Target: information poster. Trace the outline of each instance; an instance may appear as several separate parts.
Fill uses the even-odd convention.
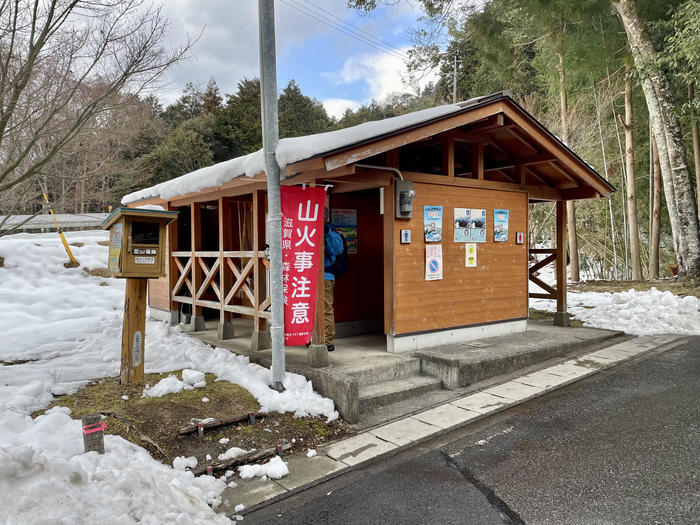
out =
[[[108,268],[110,271],[117,272],[120,270],[119,266],[119,262],[122,240],[122,223],[117,221],[110,229],[110,242],[109,253]]]
[[[442,242],[442,214],[443,210],[442,206],[424,206],[424,226],[425,242]]]
[[[485,243],[486,241],[486,230],[487,224],[486,209],[470,209],[470,242]]]
[[[470,242],[470,210],[465,208],[454,208],[454,242]]]
[[[477,243],[465,243],[465,267],[477,267]]]
[[[494,209],[494,242],[506,242],[508,239],[508,232],[509,210],[505,209]]]
[[[425,281],[440,280],[443,278],[443,273],[442,268],[443,264],[442,257],[442,245],[438,244],[439,245],[426,245]]]
[[[354,209],[333,209],[331,212],[331,222],[338,233],[342,234],[346,241],[348,254],[357,254],[357,211]]]

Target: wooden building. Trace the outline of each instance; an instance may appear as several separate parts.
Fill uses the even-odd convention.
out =
[[[566,201],[608,197],[615,190],[597,172],[512,100],[507,91],[453,105],[443,106],[323,134],[282,140],[276,152],[285,184],[326,185],[329,208],[356,211],[356,250],[349,254],[350,270],[336,282],[336,319],[340,336],[375,331],[387,334],[387,351],[407,351],[481,337],[525,330],[528,313],[528,279],[544,288],[535,296],[557,299],[557,323],[566,325]],[[189,313],[193,330],[203,329],[205,319],[218,319],[220,338],[232,337],[231,316],[249,318],[254,325],[252,348],[263,348],[270,342],[264,327],[270,316],[270,298],[265,287],[269,263],[265,254],[266,185],[261,151],[219,164],[126,196],[122,202],[130,206],[158,204],[181,213],[168,229],[169,271],[167,277],[149,282],[150,311],[176,322]],[[465,242],[454,242],[454,208],[486,210],[486,240],[477,244],[477,267],[465,267]],[[528,249],[528,204],[556,201],[556,240],[554,249]],[[442,241],[426,243],[424,239],[424,210],[426,206],[442,206]],[[397,218],[395,188],[410,182],[415,193],[412,218]],[[426,281],[426,247],[439,244],[442,251],[442,279]],[[508,239],[504,242],[494,242],[494,210],[508,210]],[[556,265],[556,288],[543,283],[533,274],[547,263]],[[546,258],[529,269],[529,253],[546,253]],[[402,243],[402,229],[411,231],[411,243]],[[318,315],[317,330],[324,319]]]

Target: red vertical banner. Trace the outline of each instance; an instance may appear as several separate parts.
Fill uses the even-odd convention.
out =
[[[285,344],[292,346],[303,345],[310,341],[314,326],[316,309],[320,248],[323,241],[325,190],[321,188],[304,188],[297,186],[281,186],[281,193],[284,319]]]

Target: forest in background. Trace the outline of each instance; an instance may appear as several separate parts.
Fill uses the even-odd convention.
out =
[[[694,66],[700,59],[700,1],[606,0],[489,0],[476,6],[451,0],[420,0],[429,30],[416,31],[409,66],[413,80],[437,68],[440,72],[437,82],[416,93],[394,94],[381,101],[372,101],[336,120],[328,116],[320,102],[304,95],[293,79],[282,89],[279,100],[281,138],[328,131],[452,101],[454,87],[457,101],[508,89],[516,101],[564,141],[618,189],[610,200],[580,201],[575,204],[575,243],[570,252],[573,280],[579,280],[572,267],[575,259],[582,278],[613,279],[637,279],[670,275],[669,266],[678,263],[696,276],[700,253],[678,243],[684,230],[694,225],[697,233],[697,181],[700,161],[696,116],[700,108],[694,89],[700,74]],[[213,76],[206,87],[189,84],[174,103],[164,108],[153,95],[116,93],[113,105],[86,121],[76,133],[41,170],[41,174],[0,192],[0,213],[34,213],[42,209],[40,194],[46,190],[57,211],[74,212],[105,211],[108,205],[118,205],[121,195],[261,148],[259,81],[255,79],[242,79],[231,93],[222,93]],[[647,88],[660,91],[652,79],[667,78],[669,92],[660,119],[678,117],[679,128],[691,196],[685,191],[683,205],[667,201],[668,191],[675,192],[670,176],[663,172],[674,153],[665,139],[660,162],[653,146]],[[551,205],[542,204],[531,207],[531,243],[550,243],[554,216]],[[627,8],[635,10],[652,47],[652,53],[645,53],[623,22]],[[380,0],[350,0],[348,5],[370,12]]]

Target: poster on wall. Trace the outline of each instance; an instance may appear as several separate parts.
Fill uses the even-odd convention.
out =
[[[425,242],[442,242],[442,206],[424,206],[424,226]]]
[[[454,242],[470,242],[470,210],[465,208],[454,208]]]
[[[122,240],[122,223],[117,221],[110,229],[110,239],[109,256],[108,267],[110,271],[119,272],[119,263]]]
[[[505,209],[494,209],[494,242],[506,242],[508,239],[508,228],[509,210]]]
[[[333,209],[331,212],[331,222],[335,228],[335,230],[345,238],[348,254],[357,254],[357,211],[354,209]]]
[[[477,267],[477,243],[465,243],[465,267]]]
[[[325,191],[322,187],[316,188],[303,188],[299,186],[282,186],[281,192],[282,232],[283,295],[285,344],[292,346],[304,345],[311,339],[316,313],[317,283],[319,272],[320,246],[323,241],[323,222],[325,198]]]
[[[470,209],[470,242],[485,243],[486,241],[486,230],[487,224],[486,209]]]
[[[425,281],[440,280],[443,278],[442,265],[442,245],[426,245],[426,253],[425,276]]]

